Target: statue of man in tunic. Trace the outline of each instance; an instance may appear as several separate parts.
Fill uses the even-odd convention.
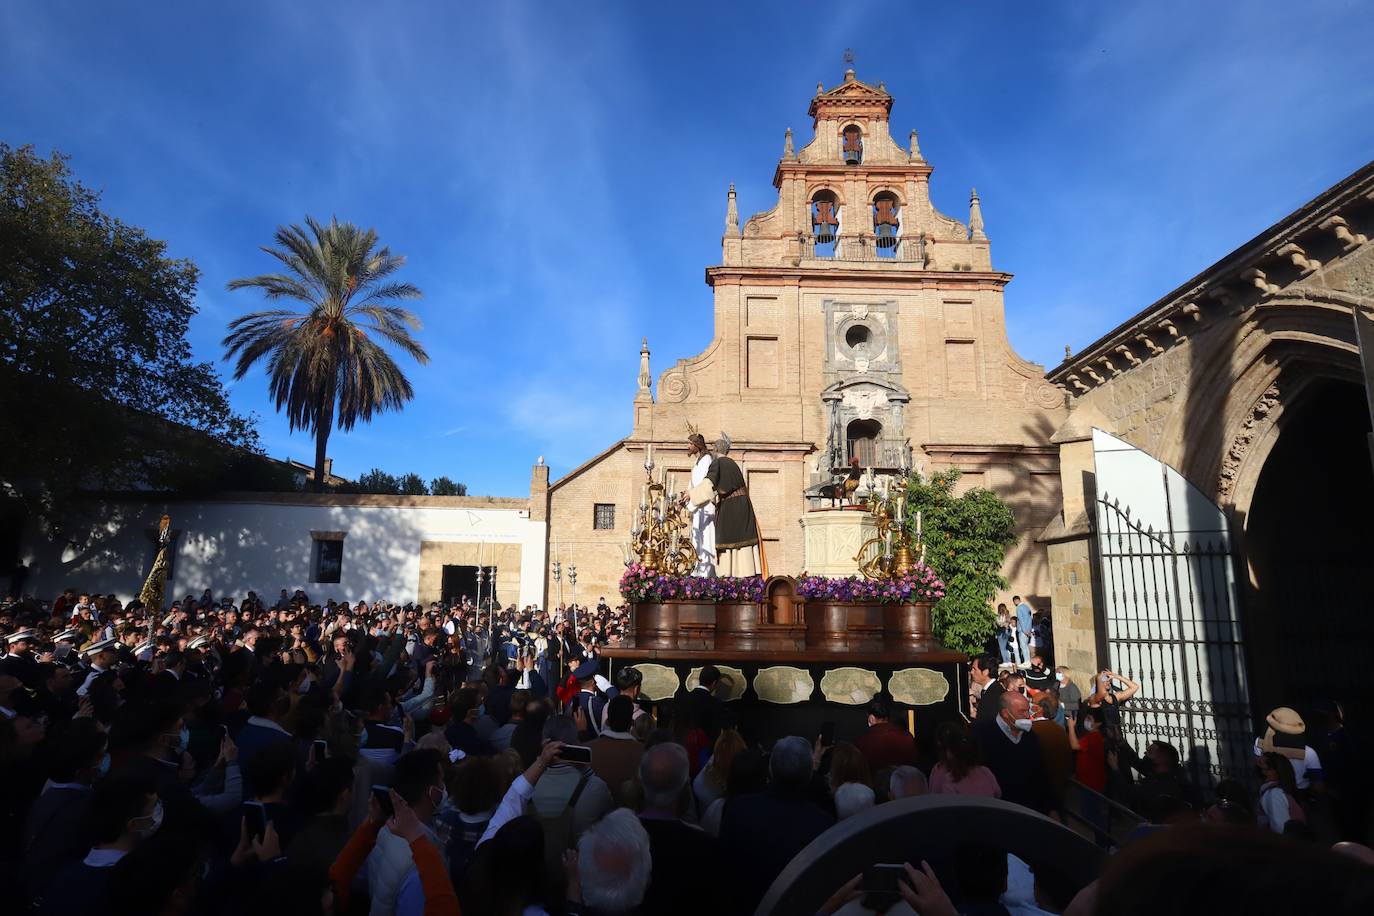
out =
[[[706,479],[711,483],[716,503],[715,529],[716,571],[720,576],[747,577],[762,574],[766,568],[756,518],[747,490],[746,479],[742,470],[729,454],[733,443],[723,431],[716,443],[716,454],[707,471]],[[693,505],[697,505],[697,496],[693,495]]]
[[[714,576],[716,563],[716,533],[715,529],[716,509],[713,486],[707,479],[713,458],[702,435],[694,432],[688,438],[689,456],[693,461],[689,502],[692,506],[691,523],[691,536],[696,555],[696,565],[691,575],[701,577]]]

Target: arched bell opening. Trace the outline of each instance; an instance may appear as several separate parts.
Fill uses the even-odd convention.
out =
[[[846,165],[854,166],[862,163],[863,144],[861,129],[856,125],[852,124],[843,128],[841,133],[842,143],[842,157]]]
[[[900,237],[900,223],[899,202],[895,194],[885,191],[875,195],[873,202],[873,228],[878,256],[895,257]]]
[[[820,257],[833,256],[840,223],[840,205],[834,193],[828,190],[820,190],[815,193],[810,204],[813,243],[816,247],[816,255]]]

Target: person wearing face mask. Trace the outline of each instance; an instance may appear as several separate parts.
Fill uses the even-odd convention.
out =
[[[104,912],[104,892],[112,867],[139,844],[156,833],[163,823],[163,810],[154,781],[143,772],[125,772],[103,779],[90,798],[88,813],[92,844],[83,858],[58,868],[42,894],[36,898],[36,911],[44,916],[85,916]]]
[[[371,915],[394,914],[407,916],[421,916],[425,908],[425,891],[412,852],[412,840],[394,834],[389,826],[379,826],[366,821],[357,833],[376,830],[376,841],[364,864],[367,887],[371,898]],[[435,814],[447,806],[448,796],[445,784],[442,753],[432,749],[418,749],[408,753],[397,762],[394,773],[392,789],[409,808],[417,821],[419,831],[442,854],[445,845],[435,831]],[[356,833],[350,847],[359,839]],[[340,859],[349,853],[347,847]]]
[[[42,791],[30,809],[24,827],[22,873],[30,895],[36,895],[46,888],[56,869],[64,863],[80,860],[93,841],[86,824],[92,793],[92,783],[108,772],[110,763],[106,736],[91,718],[74,719],[57,738]]]
[[[1088,709],[1083,711],[1081,719],[1071,714],[1067,719],[1067,732],[1071,747],[1075,754],[1075,778],[1086,787],[1096,792],[1105,794],[1107,785],[1104,737],[1101,732],[1102,716],[1100,710]]]
[[[1058,814],[1037,736],[1032,733],[1032,721],[1029,699],[1022,694],[1008,691],[999,697],[999,710],[996,718],[975,722],[972,732],[981,749],[984,764],[993,772],[1002,791],[1003,800],[1023,805],[1058,819]]]

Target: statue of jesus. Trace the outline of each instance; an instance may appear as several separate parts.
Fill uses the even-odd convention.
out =
[[[691,488],[688,495],[692,509],[691,520],[691,534],[697,560],[692,575],[700,577],[714,576],[716,561],[714,488],[708,477],[713,459],[707,448],[704,438],[700,433],[693,433],[688,437],[689,455],[694,461],[691,476]]]

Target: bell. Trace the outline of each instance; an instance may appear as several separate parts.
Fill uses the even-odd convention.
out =
[[[881,249],[891,249],[896,247],[898,239],[895,234],[895,228],[890,225],[884,224],[876,227],[876,246]]]
[[[826,244],[835,241],[835,226],[832,224],[816,224],[814,237],[816,242],[822,244]]]
[[[851,166],[860,164],[860,153],[858,149],[844,149],[844,163]]]

